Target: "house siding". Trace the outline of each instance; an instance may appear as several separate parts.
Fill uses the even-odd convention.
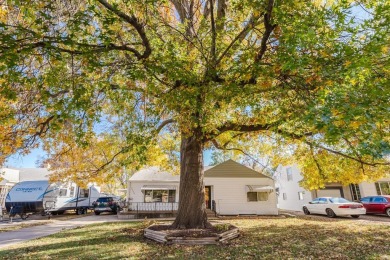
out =
[[[278,189],[278,198],[277,196],[278,204],[278,208],[287,210],[291,210],[298,211],[302,210],[303,205],[307,203],[312,200],[312,192],[306,190],[299,185],[299,181],[301,181],[303,177],[301,175],[299,170],[296,165],[291,166],[280,166],[277,168],[275,177],[276,181],[276,185]],[[288,180],[287,173],[287,168],[291,169],[292,176],[292,180]],[[299,200],[298,193],[303,192],[303,200]],[[284,194],[287,196],[283,197],[283,195]]]
[[[360,189],[362,198],[363,197],[368,196],[379,195],[377,192],[375,185],[375,183],[376,182],[363,182],[359,184]],[[377,182],[385,181],[390,182],[390,177],[386,177],[388,178],[383,178],[378,180]]]
[[[206,186],[211,186],[212,198],[216,203],[216,210],[218,214],[225,215],[253,214],[260,215],[277,215],[278,213],[275,191],[270,192],[267,201],[248,202],[247,200],[246,185],[261,185],[274,187],[274,180],[267,178],[205,178],[204,181]]]

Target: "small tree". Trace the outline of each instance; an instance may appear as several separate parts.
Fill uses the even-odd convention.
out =
[[[63,129],[82,147],[90,147],[97,126],[108,121],[113,128],[104,131],[123,136],[125,141],[118,147],[111,147],[111,160],[120,159],[120,154],[132,154],[133,159],[143,155],[158,133],[169,124],[180,137],[180,198],[178,215],[173,225],[176,229],[208,226],[204,200],[203,167],[203,149],[210,144],[225,149],[232,138],[250,139],[260,135],[287,143],[292,151],[312,157],[310,168],[320,175],[326,175],[320,162],[333,163],[347,160],[353,169],[348,176],[356,181],[353,172],[363,175],[374,172],[382,173],[389,163],[383,159],[389,148],[389,48],[389,1],[280,1],[270,0],[248,1],[209,0],[205,1],[113,1],[99,0],[51,1],[47,0],[22,2],[10,0],[2,2],[0,12],[0,52],[1,116],[0,133],[2,158],[19,150],[26,152],[36,144],[39,138],[50,144],[63,140]],[[325,154],[335,160],[326,162]]]

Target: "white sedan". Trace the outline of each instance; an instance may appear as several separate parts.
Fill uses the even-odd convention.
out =
[[[331,218],[338,216],[342,216],[351,215],[352,218],[357,218],[361,215],[366,214],[366,210],[361,203],[352,202],[347,200],[343,198],[333,197],[321,197],[315,199],[307,204],[303,205],[303,212],[307,215],[312,214],[310,213],[317,214],[324,214]]]

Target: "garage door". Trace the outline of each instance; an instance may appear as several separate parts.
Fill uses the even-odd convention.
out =
[[[323,189],[321,190],[317,190],[317,193],[318,197],[341,197],[341,193],[340,189]]]

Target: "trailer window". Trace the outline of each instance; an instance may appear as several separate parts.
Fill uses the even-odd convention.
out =
[[[67,189],[60,189],[59,194],[60,197],[66,197],[67,193]]]
[[[75,188],[76,187],[72,186],[70,188],[70,197],[74,197],[75,193]]]
[[[89,196],[89,189],[80,189],[79,196],[79,197],[84,198],[90,197]]]

